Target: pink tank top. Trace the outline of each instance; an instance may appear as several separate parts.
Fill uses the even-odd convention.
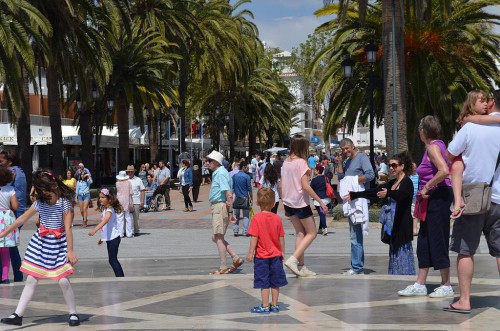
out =
[[[421,162],[417,169],[417,173],[419,176],[419,189],[421,189],[425,184],[431,180],[433,176],[437,173],[438,169],[428,158],[428,154],[427,149],[424,154]],[[449,162],[446,156],[446,147],[445,143],[441,140],[437,140],[431,143],[436,145],[440,148],[442,157],[446,162],[449,167]],[[438,187],[443,186],[452,186],[449,177],[448,177],[441,182],[437,184]]]

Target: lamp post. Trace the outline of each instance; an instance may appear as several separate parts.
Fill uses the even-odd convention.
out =
[[[105,112],[98,106],[103,104],[98,103],[99,96],[96,88],[92,90],[92,95],[94,102],[95,131],[95,173],[96,171],[95,183],[96,187],[100,188],[101,186],[100,155],[99,151],[100,147],[100,140],[102,132],[103,124],[103,115],[106,115],[113,111],[114,105],[114,100],[110,98],[107,100],[106,105],[107,108]]]
[[[374,83],[375,85],[373,67],[377,60],[378,46],[372,42],[371,42],[364,48],[366,56],[366,59],[370,67],[368,78],[369,80],[368,90],[369,96],[369,114],[370,148],[370,161],[375,172],[374,153]],[[355,63],[351,58],[347,55],[345,59],[341,62],[344,72],[344,77],[349,80],[353,77],[353,67]]]
[[[371,42],[365,47],[366,57],[370,67],[369,76],[369,95],[370,125],[370,161],[374,170],[375,170],[374,157],[374,78],[373,67],[377,59],[378,46]]]
[[[217,151],[221,150],[220,149],[220,129],[221,131],[220,124],[220,119],[221,107],[218,105],[217,104],[215,111],[215,126],[216,130],[215,135],[216,136],[213,142],[213,149]]]

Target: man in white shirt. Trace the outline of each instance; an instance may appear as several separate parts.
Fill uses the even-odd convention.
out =
[[[146,189],[142,181],[139,177],[135,176],[135,169],[133,165],[128,165],[126,171],[126,172],[129,177],[129,181],[131,185],[132,189],[133,214],[134,226],[134,234],[135,236],[139,235],[140,230],[139,226],[139,222],[140,208],[144,205],[145,197],[145,193]]]
[[[483,233],[487,242],[490,255],[496,258],[498,270],[500,275],[500,167],[495,171],[500,150],[500,139],[492,139],[492,137],[500,137],[500,124],[482,125],[467,122],[460,130],[448,147],[447,157],[451,160],[461,154],[465,167],[463,178],[463,183],[477,183],[484,182],[489,183],[493,180],[491,199],[491,209],[487,213],[480,215],[463,215],[455,221],[451,238],[450,250],[458,253],[457,266],[460,294],[459,300],[442,309],[446,311],[462,313],[470,313],[471,308],[470,299],[470,292],[474,269],[474,255],[478,249],[481,233]],[[493,104],[494,110],[488,115],[495,116],[500,116],[500,90],[495,90],[492,95],[492,100],[487,101]]]
[[[159,162],[159,169],[157,177],[158,190],[164,195],[165,199],[165,205],[164,210],[167,210],[171,208],[170,191],[170,180],[171,174],[170,169],[166,166],[164,161],[162,160],[160,161]]]

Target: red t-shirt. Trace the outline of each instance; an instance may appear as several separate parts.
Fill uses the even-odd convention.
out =
[[[252,236],[258,237],[256,252],[255,256],[262,259],[282,256],[282,252],[279,238],[285,235],[281,218],[276,214],[269,212],[259,212],[252,218],[248,233]]]

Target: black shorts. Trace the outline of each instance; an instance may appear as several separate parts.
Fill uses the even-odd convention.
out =
[[[285,213],[286,216],[288,217],[292,216],[296,216],[300,219],[305,219],[313,216],[313,213],[311,207],[309,206],[298,208],[294,208],[284,205]]]

